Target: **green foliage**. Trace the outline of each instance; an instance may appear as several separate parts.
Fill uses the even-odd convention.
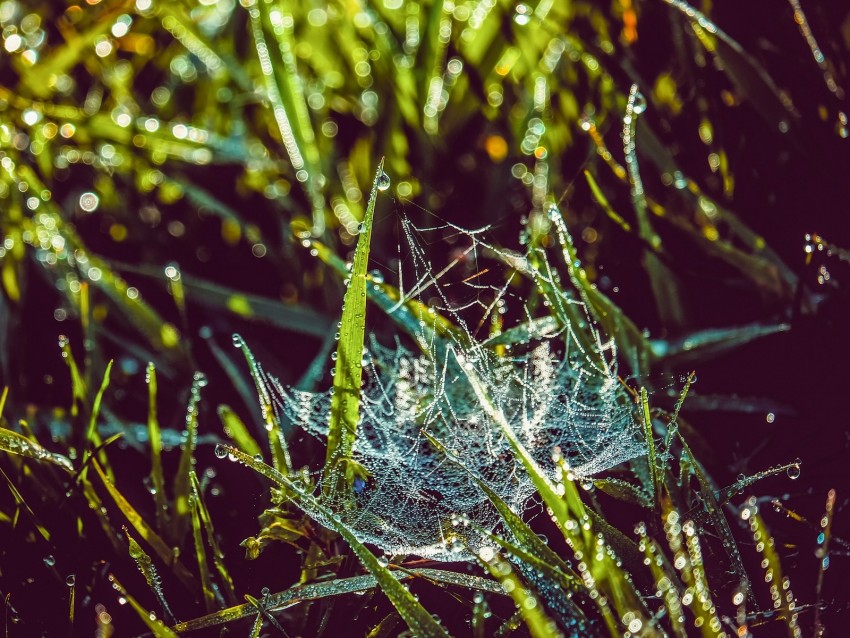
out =
[[[756,175],[737,154],[736,132],[750,131],[811,163],[827,177],[812,190],[840,193],[820,150],[848,136],[839,56],[848,49],[836,34],[820,49],[798,2],[780,19],[796,22],[813,55],[810,73],[821,94],[776,73],[770,46],[749,49],[713,22],[711,4],[620,2],[369,2],[284,3],[273,0],[50,3],[0,2],[3,54],[0,63],[0,365],[5,388],[0,403],[0,521],[4,542],[0,572],[15,573],[2,590],[13,636],[56,629],[47,578],[68,577],[70,631],[88,633],[98,604],[110,609],[118,635],[146,632],[165,637],[226,625],[259,637],[265,628],[302,635],[331,634],[356,616],[368,635],[434,635],[463,631],[449,617],[470,618],[472,635],[707,636],[752,630],[770,608],[792,638],[803,632],[781,545],[774,540],[751,489],[759,480],[799,474],[799,460],[751,472],[721,490],[729,450],[706,451],[683,416],[693,375],[668,412],[661,380],[787,332],[800,313],[815,316],[832,290],[826,265],[818,273],[826,292],[813,294],[786,249],[767,245],[777,235],[737,198],[738,188]],[[502,518],[473,572],[420,566],[413,557],[378,557],[333,508],[356,508],[356,483],[370,480],[356,460],[365,334],[374,325],[395,324],[400,340],[426,333],[457,367],[493,428],[500,430],[534,483],[545,517],[512,510],[480,476],[472,480]],[[612,338],[636,388],[630,408],[644,429],[645,456],[593,480],[574,477],[564,458],[554,478],[539,468],[474,370],[461,365],[470,335],[407,288],[384,281],[398,244],[392,214],[414,201],[422,217],[450,218],[463,208],[470,225],[492,224],[500,245],[514,247],[517,227],[525,253],[497,252],[506,269],[499,282],[525,296],[526,317],[505,330],[497,316],[480,344],[502,361],[521,344],[565,331],[591,353],[602,335]],[[250,375],[220,343],[248,333],[254,349],[291,384],[310,389],[324,382],[328,356],[334,360],[327,449],[316,453],[277,411],[274,386],[241,336],[236,338]],[[820,564],[812,625],[823,630],[823,592],[835,511],[834,490],[818,530]],[[606,285],[606,259],[633,258],[635,302]],[[33,586],[45,592],[18,614],[26,574],[6,563],[46,557]],[[669,62],[646,64],[641,45],[655,33],[670,49]],[[815,234],[809,249],[847,262],[846,251]],[[762,411],[753,400],[719,396],[713,405]],[[307,365],[281,345],[303,341],[315,358]],[[462,466],[430,431],[423,433],[448,464]],[[253,469],[264,481],[227,469],[227,457]],[[441,264],[452,236],[425,257]],[[735,305],[743,298],[757,310],[739,318]],[[715,295],[713,319],[700,316]]]

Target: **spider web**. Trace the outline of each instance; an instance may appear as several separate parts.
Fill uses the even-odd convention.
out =
[[[602,341],[585,311],[583,326],[562,326],[544,318],[534,319],[525,300],[532,292],[518,284],[531,269],[525,257],[494,247],[484,240],[487,228],[471,232],[450,224],[419,228],[404,218],[397,279],[402,298],[388,313],[407,313],[405,302],[415,299],[427,305],[433,321],[419,321],[410,348],[397,339],[392,348],[381,345],[373,335],[364,351],[360,422],[353,457],[369,475],[354,482],[354,499],[325,504],[365,542],[372,543],[390,555],[417,555],[425,558],[453,561],[468,559],[488,542],[482,530],[508,533],[499,527],[500,517],[477,483],[483,481],[518,514],[527,510],[536,490],[501,428],[491,419],[494,408],[550,479],[555,477],[553,453],[560,453],[578,478],[596,474],[643,453],[631,401],[617,379],[614,343]],[[306,392],[282,387],[276,380],[269,378],[281,414],[315,437],[326,438],[331,392]],[[508,339],[495,329],[513,315],[518,339]],[[442,314],[457,326],[456,333],[438,336],[437,319]],[[488,412],[469,379],[476,378],[490,403]],[[557,302],[585,307],[563,292]],[[435,438],[445,449],[439,451],[422,432]],[[479,336],[486,325],[492,334],[486,341]],[[443,259],[444,265],[429,262],[431,253]],[[548,274],[536,273],[554,283],[547,261]],[[324,524],[322,512],[308,512]]]

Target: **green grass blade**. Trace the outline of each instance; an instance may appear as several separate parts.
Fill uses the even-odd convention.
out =
[[[246,426],[239,417],[229,406],[223,404],[218,406],[217,413],[222,423],[225,434],[234,442],[239,449],[251,456],[261,455],[262,451],[259,445],[256,441],[249,433]]]
[[[268,440],[274,466],[277,470],[287,474],[291,473],[292,465],[286,440],[283,432],[281,423],[273,403],[272,394],[264,372],[245,342],[239,335],[233,334],[233,344],[241,349],[248,365],[251,376],[254,382],[261,409],[261,415],[265,429],[268,434]]]
[[[551,638],[559,633],[555,622],[546,615],[542,605],[534,594],[526,588],[510,564],[491,549],[486,548],[481,552],[484,556],[480,559],[494,578],[498,579],[504,589],[512,597],[528,628],[532,638]]]
[[[148,388],[148,430],[151,458],[151,471],[150,475],[156,511],[157,528],[161,531],[165,528],[167,513],[167,501],[165,491],[165,485],[161,457],[161,436],[157,406],[157,383],[156,370],[153,362],[148,362],[146,370],[146,380]]]
[[[645,100],[638,91],[637,84],[633,84],[629,92],[623,127],[624,150],[633,206],[637,220],[638,235],[652,249],[644,251],[643,258],[644,267],[648,273],[660,318],[666,328],[677,329],[684,325],[685,319],[684,311],[681,305],[676,275],[659,259],[657,252],[662,249],[661,238],[654,229],[649,216],[647,199],[640,174],[636,152],[635,136],[638,117],[646,107],[637,108],[638,100]]]
[[[368,284],[367,279],[370,246],[377,195],[387,177],[383,171],[384,159],[377,168],[365,216],[362,223],[344,300],[337,350],[328,430],[326,459],[323,474],[323,489],[326,493],[346,491],[345,470],[353,449],[356,436],[360,410],[360,393],[362,385],[362,361],[365,336],[366,297]]]
[[[576,247],[562,214],[558,208],[552,207],[549,214],[555,226],[571,282],[578,292],[581,298],[606,335],[613,339],[635,373],[644,374],[649,371],[650,359],[650,350],[645,336],[611,299],[603,293],[589,280],[585,271],[582,267]]]
[[[58,343],[63,358],[71,376],[72,396],[72,403],[70,411],[71,416],[75,417],[79,414],[80,406],[85,405],[88,399],[86,385],[75,359],[69,340],[65,335],[59,337]],[[81,446],[85,447],[85,440],[81,440]]]
[[[193,495],[196,499],[195,504],[198,509],[198,513],[205,530],[207,540],[211,548],[213,561],[222,583],[225,596],[229,601],[235,601],[236,597],[234,585],[232,578],[224,561],[224,554],[217,540],[211,517],[206,505],[201,487],[194,471],[191,476],[192,480]]]
[[[85,435],[86,456],[92,453],[92,449],[101,445],[102,441],[97,429],[97,421],[99,417],[103,396],[110,383],[110,378],[113,361],[111,360],[107,363],[102,382],[96,395],[93,402],[88,425]],[[114,481],[114,475],[109,465],[105,452],[101,451],[98,457],[102,466],[110,478]],[[85,474],[87,468],[84,467],[81,473]]]
[[[646,557],[645,561],[651,572],[658,591],[663,601],[674,634],[680,638],[687,638],[687,630],[684,621],[683,609],[681,601],[682,588],[674,571],[663,553],[658,547],[654,540],[648,537],[645,524],[640,522],[636,529],[640,542],[639,546]]]
[[[40,521],[34,512],[29,506],[18,489],[15,484],[1,467],[0,472],[5,480],[14,499],[18,507],[23,510],[30,519],[36,529],[45,541],[49,543],[51,536],[50,532]],[[17,519],[17,513],[14,518]]]
[[[216,605],[215,594],[209,569],[203,540],[199,501],[200,495],[197,489],[197,478],[194,471],[190,471],[191,491],[189,503],[193,541],[197,560],[202,592],[205,605],[208,612],[213,611]]]
[[[759,511],[755,498],[751,497],[740,511],[743,522],[747,524],[756,544],[756,550],[760,552],[767,565],[765,572],[765,582],[769,573],[771,583],[777,593],[781,590],[781,594],[774,599],[774,605],[787,628],[789,638],[797,638],[802,635],[798,622],[798,615],[795,609],[797,603],[790,586],[790,582],[787,577],[783,577],[781,561],[776,550],[776,544]],[[824,563],[821,559],[818,580],[817,593],[819,598]],[[828,508],[827,515],[827,526],[822,527],[825,537],[828,532],[829,518],[830,513]],[[815,625],[820,624],[816,616]],[[780,602],[780,606],[776,608],[776,602]],[[786,599],[782,605],[782,598]]]
[[[283,475],[274,468],[252,458],[237,449],[225,445],[218,448],[226,455],[232,455],[236,460],[258,472],[273,482],[287,494],[297,506],[307,512],[317,513],[330,524],[331,529],[340,535],[348,544],[361,563],[374,578],[414,634],[422,638],[444,638],[448,636],[447,632],[410,592],[402,585],[387,567],[383,565],[373,553],[359,541],[353,530],[340,520],[339,516],[335,514],[313,496]]]
[[[670,368],[680,367],[698,361],[702,362],[758,339],[791,330],[790,324],[783,323],[765,325],[755,324],[723,329],[711,329],[694,332],[675,340],[651,340],[650,345],[654,361],[663,363]]]
[[[178,638],[178,635],[171,629],[145,609],[132,597],[114,575],[110,574],[109,579],[112,583],[115,589],[130,605],[142,621],[152,633],[155,638]]]
[[[631,232],[631,226],[615,211],[608,201],[595,179],[592,175],[589,170],[584,170],[583,173],[594,197],[605,212],[607,216],[611,219],[626,232]]]
[[[647,391],[643,386],[640,390],[640,395],[639,400],[643,430],[647,452],[647,462],[649,471],[650,485],[653,497],[653,503],[657,504],[660,500],[662,483],[659,474],[659,469],[657,463],[657,453]]]
[[[47,462],[58,466],[69,473],[74,473],[74,468],[70,459],[60,454],[50,452],[37,443],[22,435],[14,431],[4,428],[0,428],[0,449],[10,453],[26,457],[34,460]]]
[[[130,534],[125,525],[124,532],[128,541],[130,557],[134,560],[139,570],[142,574],[151,590],[157,598],[166,616],[172,619],[174,618],[163,592],[161,585],[161,579],[149,555],[145,552],[134,538]]]
[[[196,373],[190,393],[190,397],[185,419],[187,435],[181,447],[181,455],[174,483],[174,509],[172,523],[172,536],[179,543],[189,526],[191,515],[189,502],[191,495],[191,482],[190,475],[195,462],[194,457],[197,440],[198,416],[198,406],[200,399],[200,388],[207,384],[205,377],[200,373]]]

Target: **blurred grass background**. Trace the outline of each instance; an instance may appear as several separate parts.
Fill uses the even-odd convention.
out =
[[[318,238],[346,259],[353,250],[377,160],[384,156],[392,194],[379,203],[372,242],[372,266],[391,278],[399,255],[399,214],[425,225],[442,220],[466,227],[490,225],[489,240],[508,248],[554,245],[547,207],[560,201],[588,280],[619,307],[611,327],[624,355],[624,372],[656,391],[654,404],[672,409],[669,381],[696,368],[699,378],[682,412],[702,440],[701,459],[720,484],[795,457],[803,459],[803,478],[789,501],[816,521],[827,489],[847,483],[843,369],[849,353],[845,207],[850,198],[846,86],[850,12],[839,4],[704,2],[691,7],[677,1],[547,2],[301,2],[34,2],[6,0],[0,4],[0,260],[0,385],[10,388],[2,418],[13,427],[23,418],[41,441],[81,449],[86,408],[71,409],[71,382],[57,342],[61,335],[81,367],[74,405],[91,405],[109,360],[115,361],[98,424],[103,438],[122,431],[129,467],[146,468],[138,451],[148,444],[147,361],[156,364],[167,473],[175,471],[192,374],[204,370],[213,400],[199,402],[199,475],[213,461],[209,444],[219,439],[218,404],[229,404],[249,425],[262,419],[229,346],[233,331],[249,335],[257,355],[285,383],[321,388],[343,289],[341,280],[301,243]],[[3,591],[48,591],[18,550],[42,561],[43,549],[21,541],[19,522],[3,521]],[[636,83],[645,99],[634,142],[645,194],[632,189],[621,137],[629,89]],[[783,517],[778,526],[803,583],[815,581],[807,530]],[[222,514],[230,550],[254,530],[257,507]],[[56,546],[72,563],[66,573],[83,573],[100,559],[69,535]],[[224,512],[241,494],[237,478],[212,476]],[[251,582],[267,584],[275,570],[267,564],[241,567]],[[30,610],[46,604],[43,595],[18,594]],[[141,493],[142,469],[121,488]],[[16,510],[10,491],[2,495],[3,512]],[[446,246],[433,245],[435,265],[446,258]],[[847,618],[846,601],[829,612]]]

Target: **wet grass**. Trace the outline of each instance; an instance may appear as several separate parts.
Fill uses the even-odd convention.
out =
[[[846,240],[824,202],[846,200],[845,160],[830,159],[847,139],[840,19],[819,8],[811,26],[797,1],[787,7],[787,32],[765,32],[773,48],[756,46],[733,19],[725,29],[686,3],[403,3],[331,4],[98,2],[73,6],[12,0],[0,6],[4,51],[0,64],[0,257],[3,396],[0,400],[0,583],[6,635],[316,635],[817,636],[846,620],[847,600],[834,563],[847,559],[840,464],[833,459],[808,479],[794,446],[761,449],[712,432],[730,415],[757,414],[760,423],[818,402],[811,414],[836,418],[832,399],[798,401],[774,391],[693,385],[706,367],[770,377],[757,349],[833,325],[846,306]],[[469,477],[502,520],[468,561],[441,563],[375,552],[350,521],[368,474],[357,461],[364,347],[371,329],[388,340],[422,343],[445,360],[478,347],[505,363],[528,342],[563,333],[588,352],[609,337],[616,345],[625,400],[642,433],[642,455],[598,476],[578,476],[554,449],[555,472],[541,469],[474,368],[457,367],[477,406],[505,440],[537,491],[528,511],[514,511],[480,474]],[[406,261],[422,257],[439,273],[455,267],[483,305],[470,329],[429,301],[429,281],[397,281]],[[325,441],[306,439],[278,408],[275,384],[265,368],[299,389],[333,388]],[[412,257],[398,213],[439,229],[440,238]],[[500,267],[488,272],[463,253],[468,236],[456,229],[489,225],[478,247]],[[811,186],[812,220],[801,219],[788,172]],[[447,466],[469,469],[433,430],[422,433]],[[824,427],[811,436],[813,449],[846,449],[846,442]],[[524,311],[495,312],[494,289],[512,290]],[[810,63],[797,75],[780,73],[783,46]],[[475,516],[459,511],[446,526],[476,528]],[[770,159],[749,157],[751,148],[777,149]],[[779,224],[757,212],[772,206]]]

